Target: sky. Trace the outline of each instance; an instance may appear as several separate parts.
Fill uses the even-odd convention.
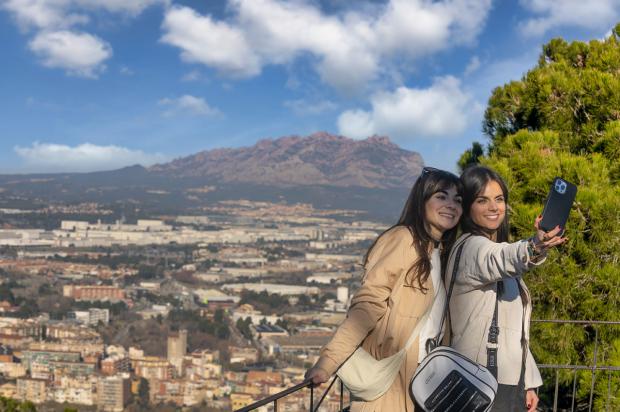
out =
[[[520,77],[535,65],[542,45],[555,37],[577,40],[603,39],[620,19],[620,0],[230,0],[0,0],[0,173],[79,172],[115,169],[133,164],[151,165],[215,148],[251,146],[261,139],[295,135],[306,136],[320,130],[361,140],[373,135],[387,136],[402,148],[419,152],[428,165],[455,171],[457,158],[475,141],[488,142],[480,130],[485,108],[493,88]]]

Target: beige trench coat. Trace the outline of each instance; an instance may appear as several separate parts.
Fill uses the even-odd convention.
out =
[[[434,294],[431,277],[425,283],[426,292],[406,284],[405,275],[417,258],[411,233],[406,227],[397,227],[387,232],[378,240],[369,257],[361,288],[354,294],[346,319],[339,327],[331,340],[321,351],[321,355],[316,365],[332,375],[356,349],[360,345],[378,360],[393,355],[404,346],[418,320],[432,303]],[[408,393],[408,385],[418,365],[419,346],[417,340],[409,349],[396,379],[384,395],[372,402],[352,401],[351,412],[396,411],[414,411],[414,405]]]

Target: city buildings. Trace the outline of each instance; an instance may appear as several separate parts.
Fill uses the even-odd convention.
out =
[[[123,290],[114,286],[107,286],[65,285],[63,288],[63,296],[78,300],[97,301],[105,300],[110,301],[120,301],[125,299],[125,295]]]
[[[183,363],[183,359],[187,352],[187,330],[183,329],[168,335],[167,344],[167,359],[176,369],[177,374],[181,376]]]
[[[240,202],[224,203],[207,211],[219,213],[212,216],[170,216],[136,220],[136,224],[65,219],[56,230],[33,229],[0,231],[0,245],[5,245],[13,254],[0,255],[0,269],[14,276],[21,297],[35,300],[40,313],[28,318],[10,318],[16,309],[24,311],[18,300],[0,302],[0,308],[8,317],[0,317],[0,371],[7,380],[0,391],[14,398],[82,405],[117,412],[140,400],[140,382],[148,382],[151,403],[172,402],[180,408],[205,402],[209,407],[230,411],[302,381],[304,372],[344,317],[349,298],[361,279],[360,266],[366,246],[383,228],[376,223],[343,221],[332,218],[329,211],[314,211],[309,207]],[[308,407],[306,397],[295,395],[279,403],[285,410],[301,410]],[[248,326],[243,334],[239,328],[240,323]]]
[[[130,397],[130,381],[128,376],[121,375],[100,378],[97,387],[98,400],[97,404],[102,411],[117,412],[122,412]]]

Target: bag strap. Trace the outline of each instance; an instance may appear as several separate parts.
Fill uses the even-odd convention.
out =
[[[525,384],[524,380],[525,378],[527,358],[529,347],[528,347],[525,335],[525,315],[522,319],[521,332],[521,336],[522,358],[522,363],[521,368],[520,380],[523,385],[524,389],[529,389],[530,388],[525,388]],[[519,280],[517,280],[520,298],[523,299],[522,294],[521,296],[522,290],[521,285]]]
[[[497,380],[498,368],[497,360],[498,340],[499,333],[498,318],[498,303],[500,294],[503,294],[503,282],[499,281],[496,285],[496,295],[494,312],[490,327],[489,328],[487,344],[487,368]]]
[[[435,348],[437,346],[442,332],[445,320],[449,310],[449,302],[451,297],[461,255],[465,242],[471,235],[468,235],[458,246],[456,250],[456,255],[453,267],[453,270],[449,288],[444,306],[439,329],[438,335],[434,339],[432,344]],[[430,352],[429,348],[427,348],[427,352]]]
[[[499,332],[498,321],[498,306],[500,290],[504,287],[502,282],[498,282],[497,287],[494,312],[491,324],[489,328],[487,347],[487,367],[496,379],[497,377],[497,349]],[[447,314],[449,313],[449,303],[451,298],[461,256],[462,250],[466,241],[472,235],[470,234],[461,241],[456,250],[456,254],[453,266],[452,275],[448,292],[441,320],[439,332],[437,336],[433,340],[429,340],[431,345],[435,348],[438,344],[439,340]],[[427,347],[429,353],[431,348]]]

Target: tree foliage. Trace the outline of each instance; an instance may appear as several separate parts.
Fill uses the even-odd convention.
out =
[[[150,388],[149,381],[141,376],[139,383],[138,390],[138,403],[142,406],[148,406],[150,401]]]
[[[551,252],[546,263],[526,277],[534,302],[534,318],[617,321],[620,300],[620,23],[608,39],[566,43],[564,39],[554,39],[544,46],[537,65],[520,80],[511,82],[494,90],[485,113],[483,129],[490,139],[487,156],[479,156],[476,160],[497,170],[506,180],[510,190],[512,238],[523,238],[533,234],[532,222],[541,211],[543,202],[554,177],[559,176],[578,185],[578,193],[567,227],[568,245]],[[599,364],[616,365],[620,364],[620,327],[607,326],[533,324],[532,329],[532,349],[539,363],[554,364],[591,365],[596,349]],[[596,382],[595,410],[604,410],[607,400],[607,374],[601,374]],[[578,393],[581,402],[588,402],[591,377],[590,372],[578,375]],[[566,393],[572,393],[573,374],[567,372],[560,375]],[[620,383],[620,373],[609,382],[613,393],[617,393]],[[612,396],[610,410],[620,410],[620,400]],[[462,156],[463,166],[473,157],[471,151]],[[595,350],[594,339],[597,333],[601,343]],[[570,408],[570,397],[564,400]]]
[[[237,319],[236,323],[236,327],[241,334],[248,340],[252,340],[253,338],[252,332],[250,326],[252,323],[252,321],[250,317],[246,317],[245,319],[239,318]]]
[[[168,317],[171,323],[178,327],[179,325],[183,328],[190,330],[197,330],[200,332],[209,334],[223,340],[229,339],[230,331],[226,320],[223,311],[217,312],[216,313],[213,320],[210,320],[201,316],[197,311],[179,309],[175,309],[169,312]]]
[[[484,155],[484,149],[482,144],[478,142],[473,142],[472,147],[463,153],[458,161],[458,168],[462,171],[470,165],[479,163],[479,159]]]
[[[32,402],[28,401],[23,402],[9,398],[4,397],[0,397],[0,410],[4,412],[36,412],[36,407]]]

